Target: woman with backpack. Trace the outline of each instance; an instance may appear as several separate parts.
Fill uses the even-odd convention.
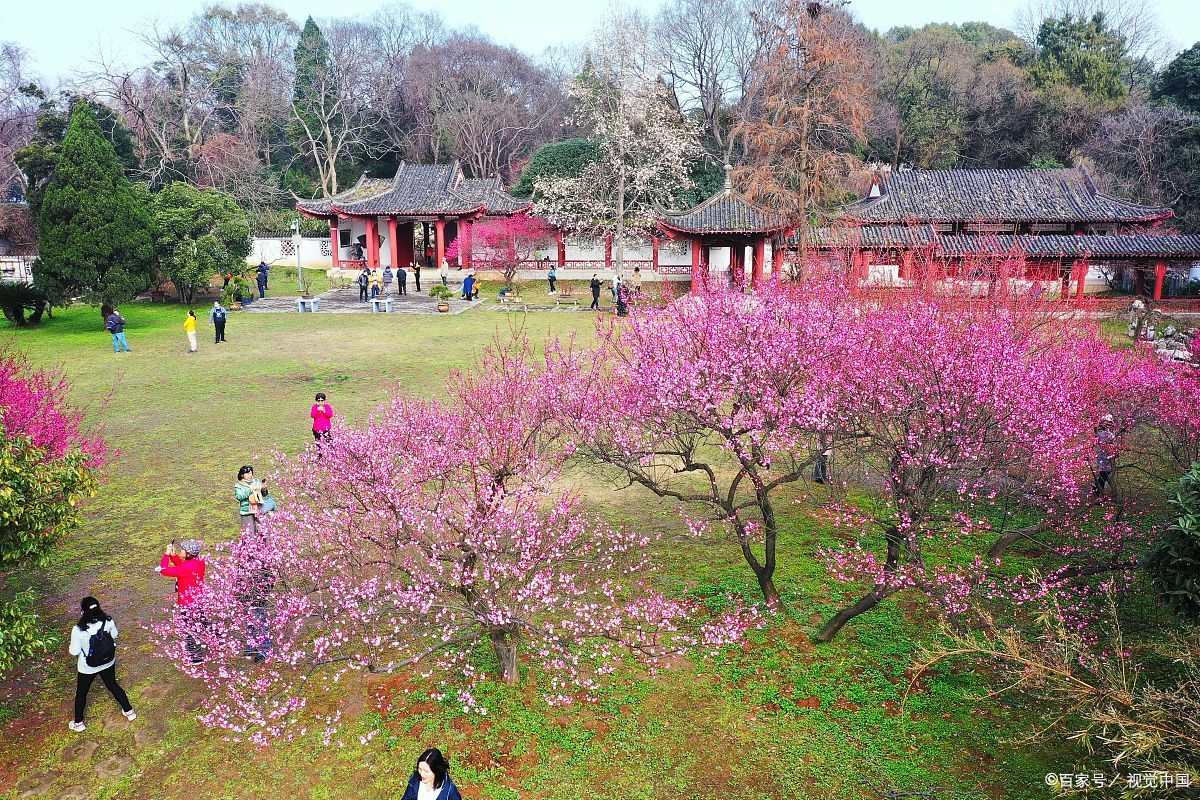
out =
[[[86,728],[83,721],[88,692],[97,675],[116,700],[126,718],[132,721],[137,716],[115,675],[117,626],[110,616],[105,613],[96,598],[88,596],[81,601],[81,617],[71,631],[69,653],[78,657],[77,664],[77,688],[74,707],[74,719],[68,724],[71,730],[82,733]]]

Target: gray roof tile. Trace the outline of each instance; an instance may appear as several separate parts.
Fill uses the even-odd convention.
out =
[[[527,209],[530,205],[508,195],[501,189],[498,177],[477,179],[465,178],[457,161],[451,164],[422,165],[402,163],[392,180],[363,178],[350,190],[326,199],[300,201],[296,206],[306,212],[319,215],[345,214],[360,215],[407,215],[411,216],[464,215],[481,211],[488,214],[510,214]]]
[[[881,174],[881,197],[862,199],[846,208],[846,215],[865,222],[1040,221],[1146,221],[1171,217],[1173,212],[1168,208],[1146,206],[1104,195],[1097,190],[1085,170],[1077,169],[968,169],[892,171]]]

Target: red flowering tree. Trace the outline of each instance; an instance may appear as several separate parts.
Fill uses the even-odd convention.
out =
[[[636,314],[625,325],[604,329],[598,349],[561,356],[559,386],[564,389],[559,408],[574,426],[579,447],[591,459],[616,468],[624,482],[699,511],[727,527],[755,577],[768,607],[779,609],[783,604],[774,582],[779,524],[777,509],[781,490],[800,479],[824,450],[833,431],[840,362],[854,342],[841,318],[850,311],[833,283],[774,288],[771,296],[748,296],[721,288]]]
[[[69,404],[69,387],[62,374],[34,369],[23,357],[0,351],[0,586],[9,587],[9,573],[41,565],[54,545],[77,524],[77,502],[94,492],[98,473],[108,456],[101,436],[84,425],[82,411]],[[12,596],[0,590],[0,674],[25,657],[49,646],[30,610],[33,599],[31,590]]]
[[[486,219],[471,226],[471,254],[486,268],[501,271],[506,286],[511,287],[520,268],[535,261],[537,253],[545,247],[547,240],[555,235],[556,229],[540,218],[524,213],[510,216]],[[446,258],[461,260],[464,236],[460,235],[447,247]]]
[[[524,664],[536,664],[546,680],[546,700],[566,703],[629,652],[651,665],[692,646],[713,647],[738,638],[754,617],[738,611],[700,625],[688,622],[699,609],[694,603],[665,597],[649,586],[651,535],[614,528],[582,511],[577,499],[553,486],[568,453],[555,430],[550,378],[528,364],[524,348],[488,357],[478,375],[453,378],[445,402],[424,402],[402,396],[361,431],[341,427],[319,453],[284,459],[276,486],[284,508],[209,564],[211,572],[191,633],[205,642],[207,662],[180,668],[206,680],[214,698],[206,722],[256,742],[290,734],[300,726],[306,699],[296,688],[311,675],[355,669],[379,672],[415,668],[440,677],[465,708],[480,710],[470,690],[477,680],[491,676],[516,684]],[[183,663],[184,647],[176,621],[160,626],[163,652]],[[264,665],[250,665],[242,655],[264,638],[271,640]]]

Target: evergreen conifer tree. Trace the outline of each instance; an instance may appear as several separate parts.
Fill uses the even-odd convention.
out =
[[[152,218],[148,206],[148,191],[128,181],[111,142],[106,139],[92,110],[86,103],[75,103],[52,178],[47,184],[37,218],[40,255],[33,268],[35,283],[45,291],[52,303],[61,305],[77,297],[100,305],[104,315],[113,304],[128,300],[151,285],[155,256]]]

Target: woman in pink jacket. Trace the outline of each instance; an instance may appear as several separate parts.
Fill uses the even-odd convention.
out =
[[[331,421],[333,414],[332,408],[326,401],[326,395],[322,392],[315,395],[315,403],[312,407],[310,415],[313,420],[312,433],[319,446],[322,441],[326,441],[330,438]]]

